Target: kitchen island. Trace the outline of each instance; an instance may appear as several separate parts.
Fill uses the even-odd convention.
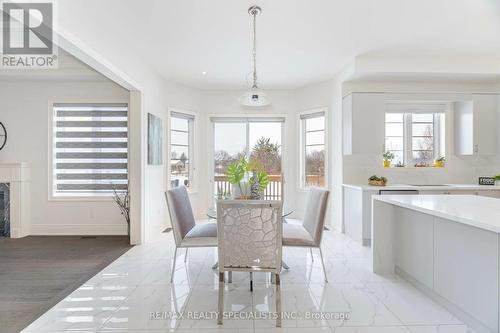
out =
[[[395,273],[407,280],[450,311],[478,332],[499,332],[500,230],[500,199],[471,195],[403,195],[385,196],[375,195],[372,201],[372,261],[373,272],[382,275],[391,275]]]

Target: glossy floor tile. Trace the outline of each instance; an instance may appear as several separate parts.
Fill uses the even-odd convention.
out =
[[[190,249],[185,263],[183,250],[179,249],[174,281],[170,284],[170,271],[174,246],[171,233],[163,234],[155,241],[131,249],[30,325],[24,332],[183,332],[187,333],[200,332],[206,333],[219,332],[229,333],[272,332],[397,333],[468,333],[473,332],[450,313],[397,276],[384,277],[373,274],[369,268],[370,249],[360,246],[342,234],[328,230],[324,236],[324,254],[329,283],[325,283],[319,253],[315,250],[312,259],[309,250],[297,248],[284,248],[283,257],[291,269],[282,273],[282,308],[285,314],[282,328],[277,329],[273,318],[264,316],[275,311],[275,285],[271,283],[268,273],[254,274],[254,292],[249,292],[249,273],[233,273],[233,282],[225,286],[224,311],[232,316],[225,319],[223,327],[216,324],[218,286],[217,271],[210,269],[217,258],[217,249]]]

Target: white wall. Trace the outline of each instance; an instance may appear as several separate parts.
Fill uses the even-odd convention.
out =
[[[6,127],[8,132],[8,143],[0,153],[0,163],[17,162],[27,162],[31,164],[32,172],[31,197],[32,234],[126,234],[126,224],[118,209],[113,201],[100,202],[84,201],[49,201],[48,155],[49,141],[49,101],[90,101],[121,100],[128,101],[129,97],[128,91],[111,82],[10,82],[0,81],[0,119]]]
[[[168,187],[169,177],[168,175],[169,171],[170,157],[167,155],[169,142],[169,108],[184,110],[199,113],[199,107],[198,102],[200,97],[198,90],[187,87],[174,83],[168,82],[164,82],[163,87],[164,90],[161,96],[161,104],[151,112],[162,118],[163,130],[163,161],[162,165],[146,165],[145,170],[147,176],[145,180],[146,195],[145,204],[146,220],[147,224],[146,233],[146,239],[153,239],[170,224],[170,222],[164,193]],[[198,207],[195,195],[193,199],[193,207]],[[147,130],[145,134],[147,139]]]

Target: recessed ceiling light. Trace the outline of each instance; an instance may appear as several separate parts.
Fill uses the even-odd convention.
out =
[[[203,70],[202,75],[206,76],[204,75],[207,75],[207,73],[208,72],[204,71]]]

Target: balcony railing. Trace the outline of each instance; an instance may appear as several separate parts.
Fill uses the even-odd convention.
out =
[[[282,179],[281,175],[269,175],[269,182],[264,192],[264,200],[282,200]],[[229,193],[231,189],[231,185],[228,181],[226,176],[222,175],[223,176],[215,176],[214,181],[215,179],[215,194],[218,190],[224,193]]]
[[[269,182],[264,192],[264,200],[282,200],[282,194],[283,196],[282,187],[282,175],[269,175]],[[223,193],[227,193],[231,192],[231,185],[227,179],[227,177],[223,175],[216,175],[215,178],[215,194],[219,191]],[[325,179],[323,175],[306,175],[306,186],[316,186],[323,187]]]

